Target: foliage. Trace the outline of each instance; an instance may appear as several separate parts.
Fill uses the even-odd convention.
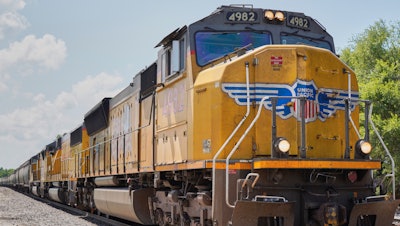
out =
[[[0,168],[0,178],[9,176],[10,175],[13,173],[14,169],[3,169],[1,166]]]
[[[359,83],[361,98],[371,100],[373,104],[373,121],[391,153],[398,167],[400,164],[400,109],[398,106],[400,103],[400,22],[392,23],[389,24],[380,20],[355,37],[352,41],[350,46],[341,51],[341,59],[349,65],[356,73]],[[382,159],[384,163],[384,167],[380,174],[390,173],[392,171],[389,165],[391,160],[387,157],[381,158],[387,156],[376,135],[371,133],[371,141],[374,146],[373,154],[372,158]],[[399,194],[399,172],[396,168],[396,185],[397,189],[396,193]]]

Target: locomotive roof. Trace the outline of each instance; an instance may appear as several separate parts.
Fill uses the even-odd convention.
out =
[[[253,8],[253,6],[249,4],[242,4],[240,5],[223,5],[219,7],[209,15],[186,26],[186,25],[176,29],[161,40],[155,47],[158,47],[168,45],[171,41],[179,38],[188,30],[193,34],[200,30],[217,31],[224,31],[232,29],[235,30],[264,31],[268,30],[269,32],[273,33],[275,38],[274,43],[279,43],[277,38],[282,34],[283,35],[287,34],[296,35],[307,37],[311,37],[315,39],[327,41],[330,43],[332,52],[336,51],[335,50],[332,37],[327,32],[325,27],[320,24],[317,20],[300,12],[289,11],[258,8]],[[266,11],[281,12],[286,16],[281,23],[268,22],[264,15]],[[238,21],[229,19],[234,12],[249,12],[254,13],[254,20]],[[296,19],[307,21],[307,27],[295,23]],[[226,26],[230,24],[235,26]]]

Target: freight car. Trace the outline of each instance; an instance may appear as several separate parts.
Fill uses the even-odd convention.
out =
[[[94,212],[120,217],[143,225],[390,225],[399,200],[395,200],[394,187],[391,195],[377,193],[372,171],[382,169],[381,161],[370,157],[372,148],[369,142],[370,102],[359,98],[357,79],[353,71],[336,57],[333,39],[316,20],[302,13],[254,8],[248,5],[222,6],[210,15],[192,24],[176,29],[155,45],[160,49],[156,61],[134,77],[132,83],[114,97],[105,98],[85,114],[82,124],[47,146],[25,166],[30,167],[30,186],[32,193]],[[359,134],[359,111],[365,111],[365,135]],[[392,173],[384,176],[394,185],[394,163],[392,160]],[[16,178],[9,178],[12,184]]]
[[[0,185],[12,186],[13,187],[18,190],[22,192],[28,192],[30,187],[30,178],[29,173],[30,175],[30,169],[31,165],[30,164],[30,160],[26,161],[19,167],[9,176],[8,177],[0,178]]]

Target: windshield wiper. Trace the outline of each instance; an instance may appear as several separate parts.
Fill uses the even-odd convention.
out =
[[[203,67],[209,64],[213,63],[222,59],[225,59],[225,62],[227,57],[230,59],[230,57],[228,56],[242,52],[244,51],[242,50],[248,50],[249,46],[250,47],[254,45],[251,43],[242,47],[236,48],[235,50],[224,55],[210,60],[206,62],[206,63]],[[237,55],[241,55],[243,54],[239,54]]]

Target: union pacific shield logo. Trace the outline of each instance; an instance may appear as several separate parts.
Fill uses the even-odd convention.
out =
[[[297,96],[299,96],[306,97],[305,110],[305,121],[308,122],[315,121],[317,117],[317,114],[318,106],[316,103],[317,90],[318,90],[313,81],[308,82],[299,80],[299,81],[295,83],[293,87]],[[296,99],[293,106],[294,110],[295,117],[300,120],[301,119],[300,100]]]
[[[306,81],[298,80],[291,86],[284,84],[276,84],[256,83],[250,84],[249,90],[250,96],[250,102],[258,104],[264,96],[275,97],[286,97],[284,98],[279,98],[277,104],[277,115],[284,119],[294,117],[299,120],[301,119],[300,102],[299,100],[291,98],[289,97],[301,96],[307,99],[305,106],[305,116],[306,122],[311,122],[316,120],[317,118],[324,121],[338,110],[344,110],[345,108],[344,99],[348,98],[348,93],[346,90],[332,89],[318,89],[314,82],[315,81]],[[246,84],[242,83],[222,83],[222,90],[235,100],[236,103],[243,106],[247,104],[247,93]],[[351,97],[350,110],[353,111],[358,103],[359,96],[358,92],[352,92]],[[272,104],[269,97],[264,103],[264,107],[268,110],[272,110]]]

